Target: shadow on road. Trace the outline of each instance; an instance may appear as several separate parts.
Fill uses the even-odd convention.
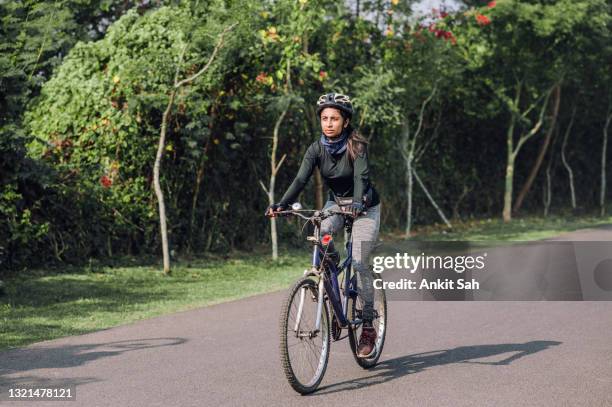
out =
[[[369,371],[373,375],[337,383],[322,387],[315,393],[311,397],[356,389],[387,382],[409,374],[418,373],[432,367],[458,363],[466,363],[499,366],[508,365],[518,359],[547,349],[561,344],[561,342],[553,341],[531,341],[526,343],[485,345],[463,346],[452,349],[434,351],[409,355],[383,361]],[[491,358],[508,353],[514,354],[503,359],[494,361],[477,359]]]
[[[148,338],[150,339],[115,341],[115,342],[60,346],[54,347],[41,347],[16,349],[3,352],[0,364],[0,394],[6,392],[8,388],[21,386],[44,387],[61,387],[61,385],[77,385],[97,381],[97,378],[82,378],[74,379],[62,376],[61,371],[57,379],[50,379],[46,377],[28,376],[20,375],[24,372],[41,369],[58,369],[71,368],[83,365],[91,361],[107,357],[120,355],[126,352],[151,348],[180,345],[187,341],[183,338]]]

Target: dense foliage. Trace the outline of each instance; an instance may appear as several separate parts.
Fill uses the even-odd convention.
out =
[[[447,217],[501,216],[509,181],[517,192],[524,184],[550,130],[552,142],[522,207],[522,212],[541,213],[545,196],[550,195],[552,212],[571,209],[569,176],[560,156],[563,136],[571,122],[564,154],[573,171],[579,211],[598,210],[603,135],[612,107],[612,75],[611,6],[604,0],[519,1],[503,0],[471,4],[452,14],[439,9],[421,17],[410,15],[410,2],[394,0],[387,2],[366,1],[341,3],[327,0],[205,0],[186,2],[69,1],[20,1],[0,3],[2,57],[0,63],[0,270],[51,261],[82,262],[93,257],[158,253],[160,244],[155,196],[150,185],[162,117],[175,76],[188,77],[205,65],[223,28],[238,22],[206,74],[179,91],[172,111],[161,174],[168,212],[170,244],[175,253],[247,249],[268,241],[268,222],[262,215],[268,200],[260,184],[269,182],[273,127],[282,111],[287,110],[279,132],[277,160],[286,155],[276,180],[276,197],[283,193],[297,170],[306,147],[320,133],[313,106],[319,94],[333,90],[353,95],[358,112],[355,122],[370,143],[373,179],[383,198],[383,229],[404,229],[410,213],[415,224],[439,222],[439,215],[422,188],[409,186],[414,172]],[[508,134],[516,141],[537,127],[533,135],[519,146],[508,182]],[[306,207],[316,206],[319,185],[313,180],[300,198]],[[295,224],[279,223],[281,237],[290,242],[297,240]],[[558,97],[558,115],[553,112]]]

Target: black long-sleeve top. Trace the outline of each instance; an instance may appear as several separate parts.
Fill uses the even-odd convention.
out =
[[[309,180],[315,167],[319,168],[324,181],[334,195],[338,197],[353,197],[353,202],[362,204],[364,195],[368,195],[368,206],[372,207],[379,203],[379,197],[377,192],[371,184],[369,177],[369,166],[367,154],[367,149],[364,144],[361,152],[356,156],[354,161],[351,165],[348,147],[343,153],[333,157],[318,140],[308,147],[296,177],[280,201],[284,205],[289,205],[294,202]]]

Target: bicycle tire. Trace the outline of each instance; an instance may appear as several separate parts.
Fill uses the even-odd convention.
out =
[[[309,278],[302,278],[295,283],[283,305],[280,320],[280,342],[281,362],[284,373],[291,387],[300,394],[306,394],[314,392],[322,380],[328,364],[331,343],[330,338],[330,325],[329,313],[325,302],[322,308],[320,331],[317,336],[321,344],[321,353],[318,357],[316,368],[309,363],[313,371],[312,378],[309,373],[304,375],[297,372],[300,362],[297,355],[293,356],[289,348],[301,344],[315,354],[316,345],[310,345],[307,341],[314,338],[307,338],[303,336],[297,337],[294,327],[297,312],[291,313],[295,306],[299,307],[300,297],[300,290],[306,290],[303,307],[302,318],[297,334],[306,335],[306,332],[314,332],[313,330],[301,329],[301,327],[311,324],[314,329],[315,321],[308,317],[306,308],[309,308],[315,319],[318,297],[318,288],[316,282]],[[295,343],[289,344],[290,340]]]
[[[382,353],[388,327],[387,322],[388,317],[387,306],[385,291],[382,289],[376,289],[374,293],[375,294],[374,307],[378,312],[378,317],[373,321],[373,325],[377,332],[377,337],[375,345],[375,351],[373,355],[367,358],[357,357],[358,341],[361,331],[361,326],[350,325],[348,330],[349,342],[354,358],[358,365],[365,369],[373,368],[377,363]],[[354,320],[357,316],[357,312],[360,308],[360,298],[354,298],[350,300],[349,309],[349,319]]]

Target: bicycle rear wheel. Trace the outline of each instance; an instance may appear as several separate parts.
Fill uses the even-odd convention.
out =
[[[280,346],[282,367],[291,387],[299,393],[306,394],[315,391],[323,377],[328,363],[330,344],[330,328],[328,311],[325,302],[322,307],[321,314],[320,330],[315,330],[317,316],[318,290],[317,284],[311,278],[302,278],[292,288],[283,306],[280,319]]]
[[[348,330],[350,346],[354,357],[356,361],[362,368],[367,369],[375,366],[381,356],[385,340],[387,328],[387,306],[385,292],[383,289],[374,289],[374,305],[375,317],[372,322],[373,326],[377,333],[377,337],[374,350],[371,356],[367,358],[362,358],[357,356],[358,343],[362,328],[361,323],[357,326],[351,325]],[[349,320],[361,319],[363,307],[363,303],[359,297],[354,297],[349,303]]]

